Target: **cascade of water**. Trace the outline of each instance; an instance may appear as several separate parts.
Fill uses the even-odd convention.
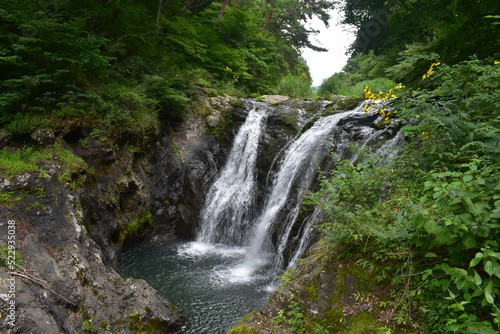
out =
[[[255,195],[254,197],[256,178],[256,164],[259,142],[268,112],[268,104],[255,102],[244,123],[240,128],[236,136],[226,164],[217,180],[211,188],[207,197],[207,202],[201,214],[202,219],[201,228],[197,238],[199,242],[222,243],[229,245],[241,245],[249,226]]]
[[[320,209],[316,208],[311,215],[305,219],[303,229],[301,235],[299,244],[296,250],[288,264],[288,267],[293,266],[297,263],[298,259],[304,255],[310,245],[314,230],[314,224],[318,221],[321,214]]]
[[[278,163],[275,174],[271,176],[267,192],[261,210],[256,206],[256,189],[257,159],[259,151],[259,142],[264,130],[269,106],[263,103],[254,103],[245,121],[235,138],[228,160],[219,177],[210,189],[205,207],[202,212],[202,221],[197,241],[208,243],[218,243],[233,246],[245,246],[248,250],[244,261],[235,271],[247,277],[260,268],[274,267],[275,272],[285,264],[285,256],[291,265],[303,254],[309,245],[316,219],[319,214],[317,210],[299,226],[295,223],[299,215],[305,192],[311,189],[316,179],[320,165],[328,154],[328,146],[334,147],[339,155],[346,150],[349,138],[353,138],[363,146],[367,146],[373,141],[384,136],[386,129],[378,130],[369,123],[360,122],[355,125],[344,125],[344,120],[363,120],[365,115],[361,104],[357,109],[320,118],[309,128],[294,139],[280,151],[281,161],[276,157],[272,164]],[[398,146],[403,138],[399,133],[396,137],[384,143],[376,153],[383,155],[386,159],[391,153],[385,148]],[[335,132],[335,143],[329,141],[329,137]],[[351,137],[343,137],[350,132]]]
[[[247,257],[247,265],[250,267],[259,265],[265,257],[274,255],[274,247],[271,241],[271,231],[274,224],[278,221],[285,227],[279,238],[277,246],[278,262],[282,261],[282,252],[285,247],[292,229],[292,223],[298,216],[301,200],[297,201],[286,213],[282,212],[288,201],[292,192],[307,190],[314,180],[318,164],[327,152],[323,144],[328,136],[334,129],[337,123],[343,118],[356,113],[361,114],[360,107],[354,110],[321,118],[310,128],[301,135],[288,149],[273,182],[272,189],[267,199],[263,210],[256,223],[251,240],[249,253]]]

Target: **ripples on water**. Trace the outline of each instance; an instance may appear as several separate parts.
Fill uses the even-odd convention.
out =
[[[247,252],[247,248],[222,246],[196,242],[141,246],[131,249],[122,254],[122,268],[123,276],[144,279],[152,286],[166,299],[174,304],[186,314],[189,320],[189,324],[184,333],[189,334],[220,334],[225,333],[239,321],[245,315],[256,310],[262,306],[272,290],[272,276],[268,267],[264,266],[258,267],[250,266],[244,262]]]

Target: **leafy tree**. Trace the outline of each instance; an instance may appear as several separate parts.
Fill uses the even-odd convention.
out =
[[[403,50],[407,44],[420,43],[429,45],[431,52],[435,52],[441,55],[443,61],[451,64],[465,60],[472,55],[476,55],[482,58],[493,55],[498,51],[498,41],[492,41],[491,37],[499,34],[499,27],[491,23],[484,18],[488,15],[495,14],[499,9],[496,1],[490,0],[475,2],[460,0],[451,2],[427,0],[417,2],[408,0],[400,1],[383,1],[349,0],[339,4],[345,12],[343,23],[351,24],[357,27],[357,37],[351,48],[355,54],[369,50],[374,50],[376,54],[385,54],[394,55]]]
[[[280,40],[297,49],[304,47],[310,48],[317,51],[326,51],[326,49],[313,45],[309,39],[310,35],[318,31],[306,29],[303,23],[315,16],[319,18],[327,27],[329,18],[328,10],[332,7],[333,3],[331,0],[310,1],[310,0],[303,1],[295,0],[269,0],[267,3],[267,9],[268,11],[265,23],[265,27],[273,33]]]

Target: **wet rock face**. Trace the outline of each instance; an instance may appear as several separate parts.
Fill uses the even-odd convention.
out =
[[[31,138],[43,145],[48,145],[53,144],[55,140],[55,136],[53,130],[49,129],[37,129],[31,134]]]

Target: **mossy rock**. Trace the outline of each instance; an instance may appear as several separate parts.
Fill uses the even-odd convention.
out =
[[[319,247],[313,247],[308,257],[301,261],[296,270],[294,277],[276,289],[262,309],[247,316],[229,333],[278,333],[289,328],[294,316],[301,315],[302,328],[307,333],[312,333],[316,329],[321,328],[331,333],[386,333],[386,325],[377,320],[377,316],[384,286],[374,283],[372,274],[364,268],[348,260],[341,261],[334,258],[332,250]],[[281,323],[273,319],[281,319]]]
[[[362,98],[357,98],[341,96],[342,97],[336,97],[329,99],[332,103],[329,104],[325,109],[325,114],[332,114],[341,111],[347,111],[352,110],[362,102],[366,99]]]
[[[231,329],[227,334],[259,334],[259,330],[258,332],[256,329],[249,327],[245,325],[237,325],[237,326]]]
[[[353,316],[349,318],[346,322],[346,329],[339,333],[352,334],[382,334],[386,333],[388,329],[380,323],[372,313],[367,312],[363,312]]]

